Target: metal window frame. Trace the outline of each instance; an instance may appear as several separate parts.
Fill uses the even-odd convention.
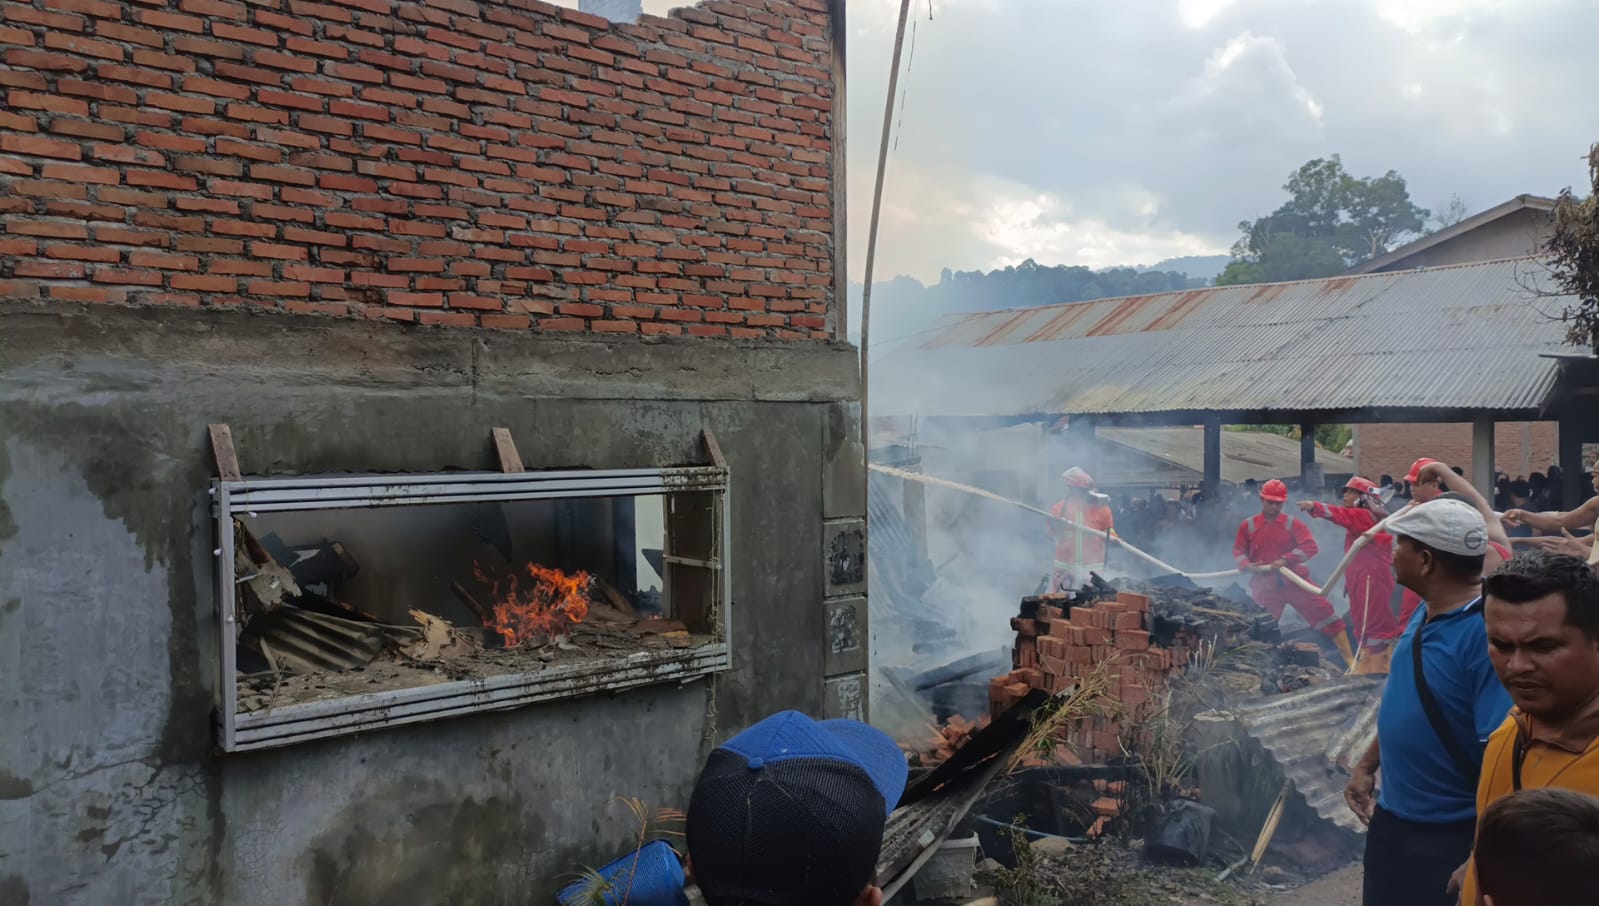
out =
[[[215,562],[220,667],[216,721],[217,743],[223,752],[247,751],[473,713],[518,708],[535,703],[666,682],[685,682],[731,669],[731,610],[729,556],[729,472],[713,437],[705,432],[713,465],[665,468],[502,473],[488,472],[355,476],[252,478],[212,481],[213,511],[217,534]],[[708,492],[714,495],[713,560],[671,563],[668,569],[704,569],[713,573],[711,627],[716,641],[690,650],[643,651],[546,668],[538,671],[355,695],[240,714],[237,710],[237,602],[232,566],[234,558],[233,514],[477,502],[494,502],[622,496],[665,496]]]

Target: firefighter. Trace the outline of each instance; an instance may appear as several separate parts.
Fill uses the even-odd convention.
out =
[[[1396,621],[1391,605],[1395,582],[1392,563],[1394,538],[1384,533],[1377,535],[1355,555],[1345,574],[1344,585],[1350,606],[1349,615],[1361,654],[1356,673],[1386,673],[1393,641],[1401,634],[1403,627]],[[1299,503],[1299,508],[1313,517],[1329,520],[1346,529],[1345,549],[1346,553],[1360,536],[1379,522],[1380,490],[1375,483],[1356,475],[1345,484],[1341,507],[1308,501]]]
[[[1055,546],[1050,587],[1051,592],[1070,593],[1089,580],[1089,572],[1104,570],[1107,560],[1107,539],[1052,521],[1049,527]],[[1110,537],[1115,537],[1113,513],[1108,505],[1109,497],[1096,492],[1094,480],[1085,470],[1074,466],[1062,474],[1066,487],[1065,498],[1051,508],[1051,515]]]
[[[1265,483],[1261,490],[1262,512],[1243,521],[1236,535],[1233,554],[1242,571],[1253,573],[1250,582],[1250,595],[1260,605],[1280,619],[1286,605],[1290,605],[1314,628],[1328,636],[1348,664],[1353,664],[1354,656],[1343,621],[1325,597],[1308,592],[1279,574],[1278,568],[1286,568],[1303,578],[1309,579],[1309,572],[1304,564],[1318,553],[1318,547],[1306,524],[1283,511],[1288,496],[1285,483],[1274,479]]]

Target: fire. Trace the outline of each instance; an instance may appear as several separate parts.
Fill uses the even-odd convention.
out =
[[[581,623],[588,613],[591,575],[581,570],[569,575],[559,570],[529,563],[525,569],[532,582],[523,586],[514,572],[509,577],[506,591],[502,594],[498,583],[490,582],[479,570],[478,577],[493,588],[495,601],[488,625],[501,635],[506,647],[517,647],[530,641],[561,634],[572,624]]]

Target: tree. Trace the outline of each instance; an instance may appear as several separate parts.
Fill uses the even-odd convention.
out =
[[[1304,237],[1288,233],[1282,233],[1271,236],[1254,260],[1235,260],[1216,278],[1216,285],[1235,285],[1266,282],[1275,282],[1326,277],[1341,273],[1349,267],[1344,258],[1334,245],[1324,240]]]
[[[1435,231],[1451,227],[1467,218],[1470,213],[1469,207],[1458,195],[1452,195],[1446,207],[1434,213],[1430,221]]]
[[[1347,179],[1344,188],[1344,204],[1349,220],[1340,226],[1346,238],[1342,248],[1354,263],[1385,254],[1400,237],[1421,234],[1431,213],[1411,202],[1405,181],[1397,172],[1390,170],[1379,178]]]
[[[1333,423],[1316,425],[1314,435],[1315,443],[1319,448],[1340,454],[1353,437],[1353,430],[1349,425]],[[1242,425],[1228,426],[1228,430],[1239,432],[1249,432],[1268,433],[1296,440],[1302,438],[1302,433],[1298,425],[1271,425]]]
[[[1218,285],[1326,277],[1343,271],[1355,264],[1384,253],[1403,238],[1423,231],[1429,212],[1411,202],[1405,179],[1392,169],[1380,177],[1355,178],[1347,173],[1338,155],[1308,161],[1290,176],[1284,187],[1290,198],[1268,216],[1238,224],[1242,236],[1232,249],[1234,261],[1217,281]]]
[[[1554,229],[1545,246],[1546,260],[1560,295],[1576,296],[1576,303],[1565,307],[1561,317],[1568,325],[1567,341],[1573,345],[1584,346],[1599,356],[1599,143],[1590,148],[1588,158],[1591,187],[1588,196],[1579,199],[1568,187],[1558,197],[1553,211]]]

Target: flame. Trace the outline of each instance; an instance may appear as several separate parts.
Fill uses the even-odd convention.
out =
[[[495,601],[489,623],[491,628],[500,634],[506,647],[517,647],[530,641],[563,633],[569,626],[583,622],[589,607],[590,574],[581,570],[569,575],[559,570],[530,563],[525,569],[532,582],[525,587],[519,584],[517,573],[513,572],[508,578],[506,591],[502,594],[498,583],[491,582],[478,570],[478,578],[492,587]]]

